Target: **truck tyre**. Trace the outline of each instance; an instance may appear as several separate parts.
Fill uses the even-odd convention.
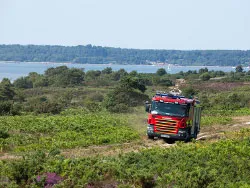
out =
[[[189,128],[187,132],[187,135],[184,141],[185,142],[189,142],[190,141],[192,137],[191,136],[191,128]]]
[[[149,139],[154,140],[154,136],[148,135],[147,134],[148,138]]]
[[[193,138],[196,139],[198,134],[198,129],[199,128],[195,127],[194,135]]]
[[[189,133],[184,141],[185,142],[189,142],[191,139],[191,135]]]
[[[168,144],[174,144],[175,142],[175,140],[171,138],[164,138],[164,141]]]

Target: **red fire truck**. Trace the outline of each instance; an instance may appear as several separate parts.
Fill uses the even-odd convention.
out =
[[[192,138],[196,138],[200,130],[201,108],[198,104],[198,100],[186,98],[183,96],[175,95],[161,92],[157,92],[153,98],[151,103],[146,102],[146,111],[149,113],[148,118],[148,123],[147,132],[148,138],[153,139],[156,137],[160,138],[189,141]]]

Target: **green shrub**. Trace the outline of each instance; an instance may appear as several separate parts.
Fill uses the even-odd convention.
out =
[[[0,124],[3,130],[9,130],[10,136],[4,140],[4,142],[1,147],[5,150],[13,150],[17,152],[32,151],[40,149],[47,151],[54,148],[68,148],[83,147],[93,145],[107,144],[129,142],[139,138],[139,136],[137,132],[128,126],[127,118],[103,112],[87,113],[80,113],[76,115],[73,115],[65,111],[62,115],[50,116],[9,116],[0,117]],[[78,110],[72,110],[76,112]]]
[[[159,83],[156,83],[157,85],[162,86],[168,86],[166,87],[170,86],[173,86],[174,85],[172,81],[168,78],[159,78],[161,79],[157,82]]]
[[[130,112],[130,109],[128,105],[121,103],[119,104],[117,104],[113,106],[111,105],[106,108],[111,112],[116,113],[126,113]]]
[[[0,101],[0,115],[6,115],[11,114],[12,104],[12,102],[10,101]]]
[[[85,104],[85,108],[89,110],[91,112],[98,112],[102,111],[102,107],[100,103],[95,102],[91,101],[87,101]]]
[[[7,138],[10,136],[7,130],[4,130],[0,129],[0,138],[6,139]]]
[[[25,110],[29,112],[33,112],[37,114],[46,113],[57,114],[61,112],[63,108],[63,105],[65,105],[61,102],[63,101],[51,100],[44,96],[40,97],[36,97],[29,100],[26,104]]]
[[[201,118],[201,126],[205,126],[218,125],[225,125],[231,123],[232,123],[232,119],[231,117],[223,116],[204,116],[204,114]]]
[[[160,76],[162,76],[166,74],[167,73],[165,69],[163,68],[161,68],[157,70],[156,74]]]
[[[207,81],[210,80],[211,77],[208,72],[206,72],[202,74],[198,77],[203,81]]]
[[[88,187],[92,186],[103,187],[108,187],[109,185],[123,187],[185,187],[189,188],[212,187],[238,187],[243,186],[248,187],[250,183],[249,177],[250,173],[249,153],[250,147],[249,131],[239,132],[239,139],[234,139],[222,140],[215,143],[204,143],[200,142],[188,144],[182,143],[177,143],[177,146],[168,148],[157,147],[150,149],[145,149],[138,152],[132,152],[116,156],[92,157],[68,159],[57,154],[53,156],[47,156],[43,153],[39,152],[19,160],[0,161],[0,174],[21,187],[33,185],[33,179],[39,175],[49,172],[60,174],[63,180],[58,186],[61,187]]]
[[[90,113],[90,111],[86,108],[68,108],[70,109],[66,109],[61,112],[60,115],[67,116],[81,115],[85,115]]]
[[[148,96],[147,95],[135,90],[125,90],[122,88],[118,88],[120,89],[116,89],[108,94],[105,99],[104,101],[104,105],[107,110],[111,112],[117,112],[115,113],[124,112],[129,112],[129,107],[135,107],[141,105],[143,105],[145,101],[149,100]]]
[[[191,97],[195,95],[196,93],[197,95],[197,91],[192,87],[186,87],[182,89],[182,95],[184,95],[186,97]]]
[[[29,77],[23,77],[16,79],[13,84],[15,84],[13,85],[17,88],[21,88],[25,89],[29,88],[33,88],[33,84],[31,80],[30,81]]]
[[[91,101],[98,102],[102,102],[104,100],[104,96],[102,94],[98,93],[94,93],[90,95],[89,98]]]

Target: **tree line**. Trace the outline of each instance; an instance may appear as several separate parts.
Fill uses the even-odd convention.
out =
[[[250,63],[250,50],[245,51],[237,50],[193,50],[189,51],[173,50],[153,50],[127,49],[96,46],[89,45],[83,46],[84,45],[74,46],[61,46],[39,45],[0,45],[0,61],[9,61],[32,62],[68,62],[86,64],[104,64],[108,63],[119,64],[149,64],[152,62],[163,62],[171,64],[186,65],[199,65],[210,66],[214,65],[221,66],[235,66],[240,64],[248,66]]]

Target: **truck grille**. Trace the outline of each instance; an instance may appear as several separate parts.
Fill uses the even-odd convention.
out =
[[[177,123],[179,123],[175,120],[169,119],[162,119],[156,118],[155,121],[156,119],[155,131],[159,133],[166,134],[176,134],[177,132]]]

